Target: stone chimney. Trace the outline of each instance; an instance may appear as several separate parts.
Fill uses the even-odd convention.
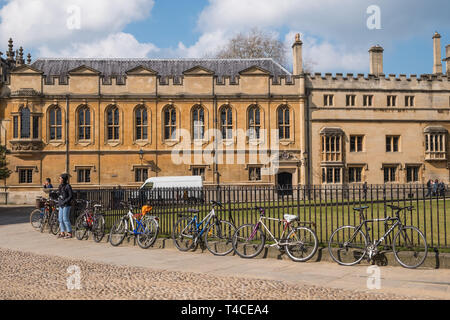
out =
[[[437,32],[436,31],[433,37],[433,41],[434,59],[433,70],[433,74],[442,74],[442,70],[441,53],[441,41],[440,43],[441,35]]]
[[[371,47],[369,51],[370,57],[370,74],[377,76],[384,73],[383,72],[383,54],[384,50],[381,46],[377,45],[372,47]]]
[[[446,64],[446,71],[447,75],[449,75],[450,77],[450,44],[446,46],[446,58],[443,59],[443,60]]]
[[[300,34],[296,34],[295,39],[295,41],[292,47],[293,49],[293,75],[299,75],[303,73],[303,69],[302,50],[302,42],[300,39]]]

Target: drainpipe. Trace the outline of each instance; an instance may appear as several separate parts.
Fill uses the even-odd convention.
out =
[[[69,95],[66,95],[66,117],[65,134],[66,154],[66,172],[68,175],[70,170],[69,165],[69,126],[70,108],[69,104],[70,98],[69,100]]]

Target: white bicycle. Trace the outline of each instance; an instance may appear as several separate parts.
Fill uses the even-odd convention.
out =
[[[110,236],[109,240],[112,246],[117,246],[122,243],[126,236],[134,236],[137,240],[138,245],[142,248],[146,249],[153,245],[157,238],[159,231],[159,218],[154,216],[148,216],[145,214],[136,214],[132,212],[137,209],[128,203],[121,202],[122,206],[128,209],[128,213],[115,223],[110,232]]]

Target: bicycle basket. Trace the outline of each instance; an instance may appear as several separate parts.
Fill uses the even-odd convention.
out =
[[[36,201],[36,207],[37,209],[41,209],[45,207],[45,201],[41,198],[37,198]]]

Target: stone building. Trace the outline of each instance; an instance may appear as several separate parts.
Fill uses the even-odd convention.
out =
[[[7,161],[12,174],[6,181],[3,196],[11,203],[33,202],[47,176],[56,181],[60,173],[67,172],[71,175],[71,184],[77,188],[93,188],[113,186],[138,187],[148,176],[203,175],[205,185],[254,185],[343,184],[424,183],[429,179],[437,179],[448,183],[450,174],[447,154],[450,123],[450,67],[443,71],[442,61],[450,60],[450,46],[446,46],[446,59],[441,59],[440,34],[433,36],[434,48],[433,73],[424,75],[384,75],[383,70],[383,48],[375,46],[369,50],[370,74],[309,74],[303,72],[302,43],[298,34],[293,45],[293,72],[289,71],[270,59],[182,59],[178,60],[144,59],[41,59],[24,61],[22,48],[14,53],[12,40],[6,58],[1,60],[0,139],[8,149]],[[275,171],[271,171],[274,161],[277,165]]]

